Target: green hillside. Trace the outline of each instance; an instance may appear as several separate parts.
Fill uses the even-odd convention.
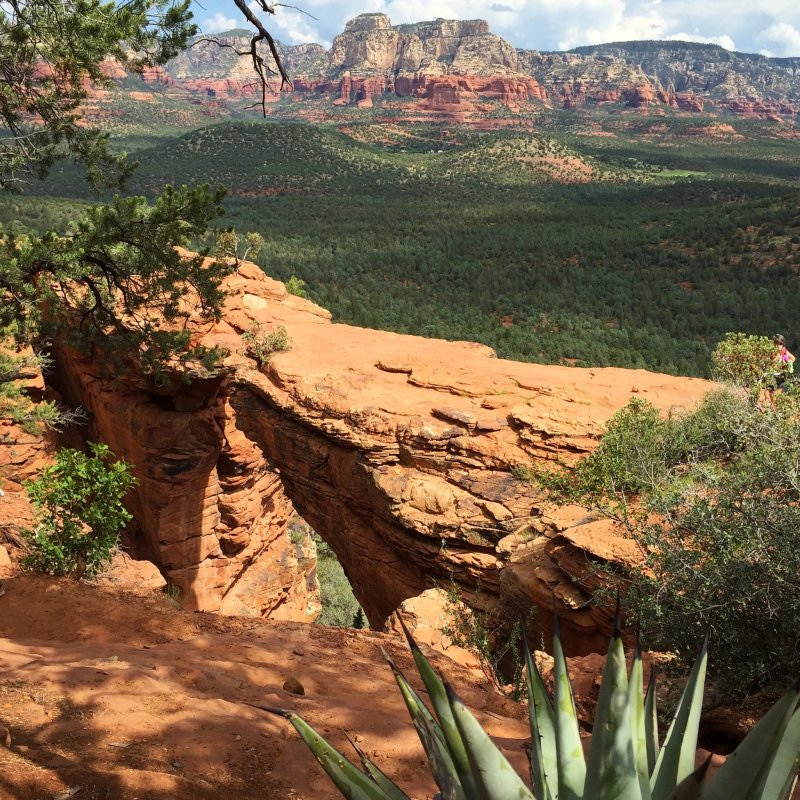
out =
[[[605,118],[605,136],[593,135],[554,112],[544,132],[527,134],[416,127],[400,131],[385,123],[353,122],[346,135],[329,127],[265,122],[227,123],[195,130],[136,153],[140,165],[129,190],[151,194],[167,183],[209,182],[230,187],[224,226],[260,231],[268,242],[259,260],[268,273],[283,280],[294,274],[306,281],[312,297],[332,310],[339,321],[431,336],[482,341],[507,358],[552,362],[643,367],[681,374],[706,374],[709,350],[727,330],[800,335],[800,223],[796,142],[764,124],[744,123],[724,139],[701,132],[715,120]],[[90,198],[73,168],[66,164],[36,190],[40,195]]]

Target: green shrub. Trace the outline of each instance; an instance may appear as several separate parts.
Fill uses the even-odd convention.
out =
[[[242,339],[245,344],[245,351],[247,355],[255,359],[260,366],[266,364],[274,353],[291,350],[291,339],[285,326],[279,325],[272,332],[267,332],[261,324],[257,323],[242,335]]]
[[[239,234],[231,228],[217,233],[214,251],[218,258],[227,259],[233,259],[237,265],[241,261],[249,258],[253,260],[257,258],[264,246],[264,240],[260,233],[254,232],[248,232],[244,238],[244,249],[241,248],[241,240]]]
[[[0,418],[7,418],[21,427],[26,433],[33,434],[41,433],[44,428],[59,430],[68,425],[82,420],[84,416],[80,410],[68,410],[51,401],[34,401],[24,388],[24,379],[39,372],[45,372],[50,366],[50,359],[38,354],[17,354],[0,350]]]
[[[38,478],[25,484],[28,495],[36,510],[36,527],[23,531],[29,550],[23,564],[34,571],[57,575],[92,576],[102,569],[110,559],[113,549],[117,545],[119,531],[133,518],[123,505],[124,497],[136,481],[129,465],[122,461],[113,461],[107,445],[90,443],[90,455],[73,449],[64,449],[58,453],[55,464],[45,469]]]
[[[315,533],[311,533],[317,549],[317,576],[320,586],[322,613],[317,620],[318,624],[329,626],[364,628],[367,624],[362,610],[341,565],[331,547]]]
[[[292,274],[285,283],[285,287],[288,293],[299,297],[306,298],[308,297],[305,281]]]
[[[628,587],[627,600],[641,619],[644,639],[651,648],[674,651],[683,666],[690,662],[697,638],[711,630],[710,654],[718,685],[733,697],[795,679],[797,671],[797,621],[800,617],[800,400],[788,394],[779,409],[759,409],[739,393],[725,390],[709,394],[695,411],[663,417],[649,404],[636,399],[613,417],[598,448],[573,469],[540,476],[543,485],[558,498],[587,505],[622,522],[641,545],[646,560]]]
[[[458,587],[453,583],[447,593],[448,602],[446,610],[449,619],[441,631],[458,647],[464,648],[476,656],[487,679],[500,691],[508,694],[514,700],[518,700],[524,692],[524,677],[523,642],[525,631],[529,626],[535,611],[530,607],[523,613],[501,605],[492,612],[484,612],[474,609],[466,603]]]
[[[776,347],[770,339],[764,336],[754,336],[741,333],[727,333],[712,354],[712,374],[718,381],[749,390],[756,399],[762,389],[774,387],[774,380],[776,353]]]

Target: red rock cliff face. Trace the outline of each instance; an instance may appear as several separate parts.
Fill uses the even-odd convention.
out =
[[[101,378],[95,366],[72,353],[60,353],[60,378],[64,392],[91,412],[87,438],[101,440],[132,465],[139,483],[129,499],[140,541],[139,555],[151,558],[181,593],[182,602],[189,608],[298,621],[313,621],[320,611],[313,545],[287,531],[294,512],[274,465],[267,462],[261,450],[242,433],[225,399],[227,389],[221,379],[199,381],[171,392],[153,392],[133,381],[122,385]]]
[[[714,46],[697,47],[673,42],[633,42],[603,45],[577,52],[549,53],[518,49],[492,33],[484,20],[437,20],[413,24],[392,25],[387,15],[373,12],[350,20],[329,49],[313,44],[278,47],[293,80],[293,116],[319,119],[319,115],[336,117],[340,106],[370,107],[380,99],[390,104],[399,97],[406,113],[428,119],[453,120],[496,128],[495,103],[503,103],[514,113],[526,110],[525,103],[553,105],[575,110],[592,109],[596,104],[621,103],[631,108],[658,110],[664,105],[690,114],[712,107],[747,116],[789,121],[798,114],[797,60],[766,59],[730,53]],[[220,35],[219,44],[201,38],[163,67],[144,70],[143,82],[158,85],[193,103],[236,101],[261,95],[249,56],[250,36],[243,30]],[[305,98],[327,96],[333,107],[303,108]],[[104,69],[114,79],[125,76],[119,65],[108,62]],[[275,85],[265,99],[275,104],[282,98]],[[260,53],[271,64],[271,53],[263,46]]]
[[[528,483],[515,479],[510,467],[538,460],[575,459],[593,448],[606,420],[635,393],[662,407],[691,403],[710,386],[703,381],[615,369],[582,370],[502,361],[483,345],[439,341],[332,324],[324,310],[291,295],[251,264],[243,263],[229,282],[224,323],[196,330],[203,343],[228,347],[227,376],[156,395],[131,385],[124,388],[98,378],[93,366],[73,359],[61,364],[71,390],[93,412],[95,428],[117,453],[136,465],[140,481],[133,509],[151,552],[194,607],[230,610],[253,601],[265,612],[288,601],[276,588],[290,584],[290,578],[272,579],[276,566],[293,567],[284,534],[292,504],[335,550],[373,626],[381,626],[403,600],[453,580],[482,607],[502,601],[547,607],[557,598],[570,651],[578,653],[605,647],[608,612],[585,605],[593,586],[590,563],[633,558],[635,550],[603,521],[592,520],[583,509],[551,509]],[[292,350],[275,354],[263,370],[245,355],[241,335],[254,324],[287,326]]]
[[[20,546],[23,542],[20,534],[21,528],[30,526],[33,521],[33,509],[24,490],[24,482],[33,479],[52,462],[57,448],[56,434],[47,428],[40,431],[29,429],[0,414],[0,515],[0,578],[5,577],[4,572],[21,552]],[[43,377],[37,368],[31,367],[24,370],[17,384],[22,391],[35,402],[40,402],[48,396]],[[0,342],[0,348],[10,356],[26,355],[31,351],[12,350]]]

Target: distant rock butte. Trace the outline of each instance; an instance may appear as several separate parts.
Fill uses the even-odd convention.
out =
[[[227,348],[226,375],[158,389],[135,380],[113,382],[99,377],[98,367],[70,352],[58,354],[64,392],[91,412],[90,436],[100,438],[134,466],[139,482],[132,501],[144,553],[155,561],[191,608],[302,619],[314,594],[314,577],[301,545],[286,534],[294,508],[333,547],[372,625],[380,627],[402,602],[434,587],[455,584],[477,608],[500,602],[547,608],[556,600],[570,652],[583,653],[605,649],[609,611],[587,603],[598,578],[592,566],[609,561],[625,564],[638,557],[636,548],[608,523],[573,507],[555,509],[528,483],[515,477],[512,467],[563,460],[571,463],[593,449],[607,419],[634,395],[665,409],[695,403],[712,385],[704,381],[621,369],[586,369],[518,363],[497,359],[489,348],[478,344],[441,341],[334,324],[326,310],[294,295],[245,261],[224,284],[227,296],[223,320],[216,324],[192,320],[195,341]],[[242,334],[257,323],[269,330],[284,324],[291,338],[292,350],[275,354],[263,370],[244,354]],[[546,635],[550,611],[541,615]]]
[[[293,78],[292,97],[298,101],[297,113],[302,115],[303,98],[325,96],[336,106],[372,107],[378,100],[390,104],[403,100],[406,113],[419,112],[422,116],[471,122],[485,121],[488,109],[475,101],[502,103],[515,113],[530,104],[571,109],[614,103],[634,109],[666,107],[689,113],[715,108],[750,117],[779,120],[796,117],[800,103],[800,59],[773,59],[730,52],[716,46],[679,42],[631,42],[596,46],[563,53],[546,53],[517,49],[492,32],[484,20],[439,20],[393,26],[386,14],[363,14],[349,21],[327,51],[317,43],[280,47],[283,60]],[[242,30],[216,36],[222,46],[202,39],[163,67],[145,71],[144,82],[221,100],[260,96],[249,56],[237,55],[249,47],[249,36]],[[267,100],[276,102],[280,95],[273,93]]]

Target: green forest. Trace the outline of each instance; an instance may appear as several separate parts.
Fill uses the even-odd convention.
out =
[[[332,311],[336,321],[430,337],[479,341],[493,347],[500,357],[549,363],[646,368],[674,374],[708,375],[710,351],[727,331],[786,335],[791,349],[800,331],[800,225],[797,142],[772,123],[742,119],[729,136],[696,135],[714,119],[604,117],[604,136],[590,135],[585,117],[553,112],[537,132],[480,132],[458,127],[416,127],[403,130],[366,118],[350,122],[342,133],[332,127],[270,121],[226,122],[175,135],[173,130],[116,136],[114,147],[131,150],[139,165],[126,191],[153,197],[167,185],[207,183],[229,189],[219,227],[261,232],[266,242],[258,260],[267,273],[283,281],[294,275],[305,281],[311,298]],[[68,229],[76,205],[95,201],[78,168],[64,162],[23,197],[0,197],[0,223]]]

